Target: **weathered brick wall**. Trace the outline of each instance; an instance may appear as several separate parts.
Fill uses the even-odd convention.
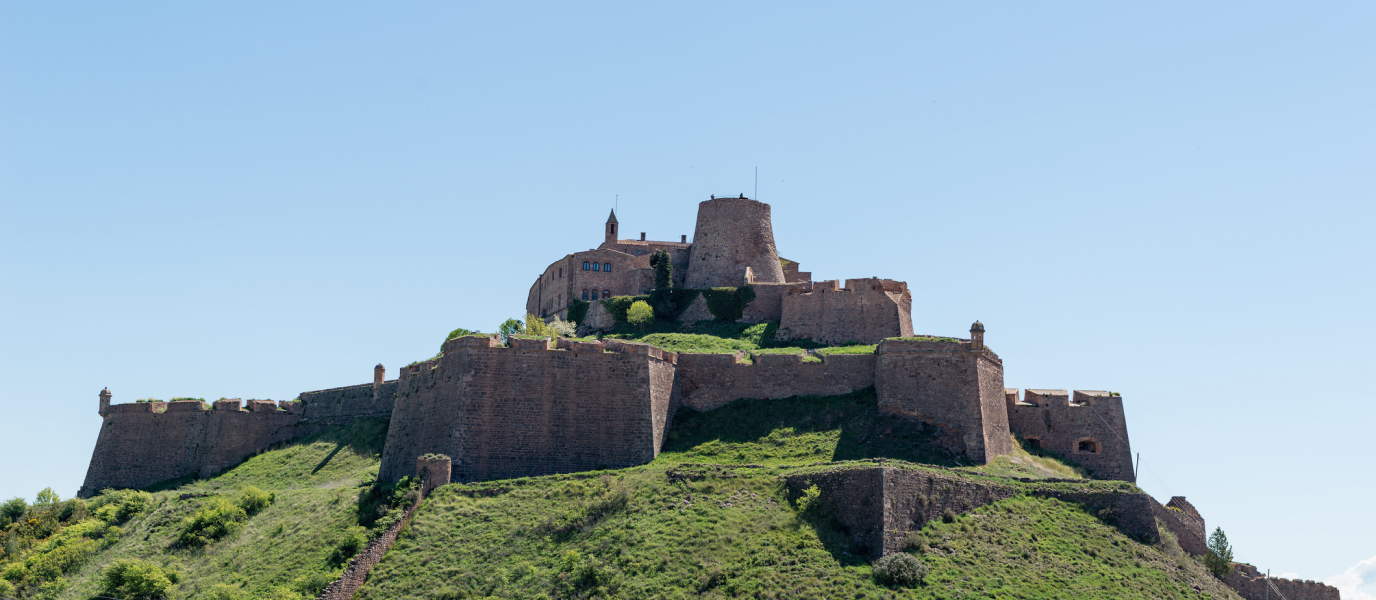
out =
[[[272,444],[293,439],[296,435],[296,425],[301,416],[292,412],[260,410],[253,412],[230,408],[227,402],[223,410],[206,410],[201,402],[175,402],[171,403],[138,403],[115,405],[104,419],[83,486],[77,495],[88,498],[104,488],[136,488],[187,475],[207,477],[232,467]]]
[[[402,371],[379,479],[392,482],[409,473],[415,456],[430,453],[448,454],[453,460],[453,478],[461,482],[626,467],[647,463],[657,455],[667,416],[654,411],[668,411],[672,384],[673,354],[642,345],[626,344],[620,352],[605,352],[601,343],[563,342],[568,351],[492,347],[488,337],[451,339],[442,358]]]
[[[941,437],[948,449],[978,462],[987,462],[997,456],[1011,451],[1006,412],[1003,406],[1002,362],[988,349],[972,353],[970,342],[926,342],[889,339],[880,343],[877,350],[875,384],[880,410],[921,420],[944,429],[948,435]]]
[[[1158,538],[1149,496],[1139,492],[1051,484],[1068,482],[1039,482],[1025,486],[1007,485],[953,471],[862,466],[846,467],[785,477],[786,484],[794,497],[811,485],[818,485],[823,509],[837,518],[853,541],[875,557],[902,551],[904,541],[909,533],[942,516],[946,510],[959,514],[1023,493],[1052,498],[1083,505],[1130,536],[1153,543]]]
[[[849,342],[876,343],[886,338],[912,336],[911,297],[905,283],[881,279],[853,279],[847,281],[845,288],[841,288],[833,281],[792,284],[781,297],[780,337],[806,339],[829,344],[841,344]]]
[[[1075,391],[1073,398],[1064,390],[1027,389],[1021,402],[1017,400],[1017,390],[1009,390],[1005,402],[1010,430],[1021,439],[1035,439],[1043,448],[1063,455],[1090,470],[1096,478],[1135,481],[1135,476],[1122,399],[1101,391]],[[1092,448],[1081,450],[1081,442],[1092,442]]]
[[[753,200],[740,198],[718,198],[700,203],[687,272],[685,287],[697,289],[728,286],[733,287],[743,284],[746,266],[751,269],[757,283],[779,283],[785,281],[772,232],[770,205]]]
[[[1235,571],[1224,579],[1224,583],[1236,591],[1239,595],[1248,600],[1274,600],[1278,597],[1275,592],[1267,593],[1267,576],[1251,565],[1234,563]],[[1294,580],[1271,577],[1268,582],[1288,600],[1340,600],[1340,593],[1338,589],[1313,580]]]
[[[397,384],[395,380],[385,382],[375,390],[372,383],[315,391],[303,392],[299,395],[302,418],[300,435],[307,435],[324,429],[350,424],[360,419],[374,419],[383,421],[390,420]]]
[[[844,354],[824,355],[822,362],[802,362],[802,355],[770,354],[756,356],[754,364],[741,364],[735,354],[679,354],[677,371],[680,403],[701,412],[718,408],[735,400],[747,398],[776,399],[802,395],[834,395],[847,393],[874,385],[876,355],[872,354]]]
[[[1199,556],[1207,554],[1206,526],[1203,519],[1183,497],[1177,496],[1171,499],[1167,507],[1152,499],[1151,503],[1153,514],[1164,523],[1167,529],[1175,535],[1181,548],[1192,555]],[[1172,506],[1182,510],[1172,510]]]

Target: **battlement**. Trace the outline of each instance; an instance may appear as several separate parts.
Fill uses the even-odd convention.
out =
[[[1075,390],[1031,388],[1024,390],[1021,401],[1015,388],[1006,388],[1004,393],[1010,431],[1025,443],[1061,454],[1087,468],[1098,478],[1135,481],[1122,398],[1111,392],[1096,390]]]
[[[808,360],[801,354],[756,354],[752,362],[745,362],[745,352],[698,354],[681,353],[677,357],[678,401],[684,406],[701,411],[712,410],[742,398],[777,399],[803,395],[838,395],[874,386],[875,354],[849,354],[819,355],[820,361]]]
[[[1246,600],[1261,600],[1265,598],[1274,598],[1278,595],[1267,588],[1272,587],[1290,600],[1340,600],[1340,593],[1338,589],[1328,585],[1310,580],[1294,580],[1268,576],[1250,564],[1233,563],[1234,570],[1223,581]]]

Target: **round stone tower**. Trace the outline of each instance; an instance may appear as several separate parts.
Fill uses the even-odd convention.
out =
[[[746,268],[750,267],[755,283],[781,283],[785,281],[772,232],[770,205],[743,197],[737,198],[716,198],[700,203],[685,284],[685,288],[700,288],[739,286],[744,283]]]

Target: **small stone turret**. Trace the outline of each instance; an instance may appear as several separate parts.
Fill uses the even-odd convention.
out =
[[[375,399],[380,390],[385,380],[385,367],[380,363],[374,367],[374,372],[373,389]]]
[[[972,325],[970,330],[972,343],[971,348],[971,352],[981,352],[984,348],[984,335],[985,329],[980,321],[975,321]]]
[[[110,413],[110,402],[112,395],[107,386],[99,393],[99,414],[103,417]]]
[[[604,233],[605,243],[610,244],[616,244],[618,237],[618,222],[614,210],[612,210],[606,223]]]

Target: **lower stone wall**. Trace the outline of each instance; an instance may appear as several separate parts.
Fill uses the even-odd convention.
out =
[[[844,354],[822,355],[822,362],[804,362],[802,355],[780,354],[756,355],[753,364],[739,362],[735,354],[679,354],[677,368],[679,405],[702,411],[712,410],[739,399],[777,399],[803,395],[835,395],[847,393],[874,385],[875,354]]]
[[[1144,541],[1155,542],[1158,538],[1149,495],[1138,492],[1096,489],[1081,485],[1058,487],[1055,483],[1085,483],[1078,480],[1033,482],[1026,486],[1004,485],[950,471],[908,469],[896,467],[843,467],[838,469],[786,477],[786,484],[795,497],[812,484],[819,487],[823,509],[838,519],[856,545],[868,549],[871,558],[902,551],[905,537],[948,510],[959,514],[1023,493],[1052,498],[1083,505],[1128,535]]]
[[[207,410],[200,402],[172,402],[161,412],[155,412],[161,403],[141,403],[114,405],[104,419],[83,486],[78,493],[78,497],[89,497],[106,488],[142,488],[166,480],[189,475],[207,477],[228,469],[276,443],[294,439],[297,435],[296,425],[301,415],[285,411]]]
[[[1188,553],[1195,556],[1201,556],[1207,553],[1206,527],[1202,517],[1192,510],[1187,512],[1164,506],[1152,499],[1151,503],[1153,515],[1162,522],[1171,533],[1175,535],[1179,546]],[[1184,497],[1175,497],[1182,501]]]
[[[781,298],[780,336],[788,338],[807,339],[826,344],[842,344],[852,342],[870,344],[892,337],[908,337],[913,335],[911,316],[911,296],[903,283],[874,279],[847,280],[845,289],[838,289],[834,282],[818,282],[793,285]]]
[[[302,392],[299,397],[301,403],[303,435],[328,428],[350,424],[364,418],[386,421],[390,418],[397,385],[396,380],[385,382],[375,391],[372,383],[316,391]]]
[[[1122,398],[1106,392],[1075,390],[1072,395],[1064,390],[1024,389],[1023,400],[1017,401],[1017,390],[1009,390],[1004,403],[1010,431],[1019,438],[1036,440],[1040,447],[1058,453],[1090,470],[1096,478],[1135,482],[1135,476]],[[1093,442],[1088,449],[1082,448],[1081,442]]]
[[[1275,588],[1268,596],[1267,587],[1268,581],[1267,576],[1251,565],[1234,563],[1234,572],[1224,579],[1224,583],[1236,591],[1241,596],[1247,600],[1277,600],[1276,590],[1289,600],[1340,600],[1340,593],[1337,588],[1309,580],[1294,580],[1271,577],[1268,583]]]
[[[769,321],[780,321],[782,317],[782,298],[794,285],[790,283],[757,283],[752,285],[756,298],[746,306],[742,313],[741,322],[750,323],[759,323]]]

